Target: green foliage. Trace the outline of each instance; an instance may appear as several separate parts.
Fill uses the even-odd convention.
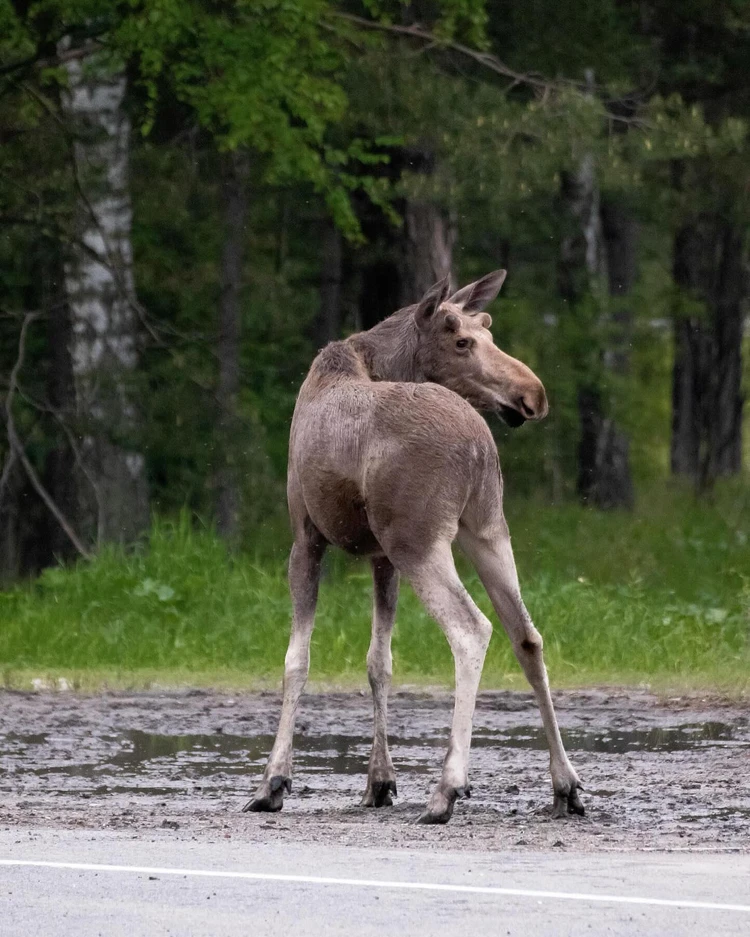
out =
[[[750,507],[743,492],[727,488],[713,507],[691,503],[690,496],[655,487],[636,516],[604,515],[576,507],[552,508],[525,501],[511,502],[509,516],[526,602],[543,635],[553,683],[615,682],[636,679],[674,685],[681,682],[746,687],[750,650]],[[163,682],[174,671],[199,679],[202,672],[231,671],[240,683],[280,677],[288,633],[290,608],[283,565],[284,540],[269,530],[257,540],[255,552],[230,559],[212,533],[194,531],[185,515],[178,525],[155,523],[148,551],[126,555],[112,550],[72,569],[50,569],[35,583],[0,594],[0,663],[11,681],[13,673],[106,671],[137,682],[139,670]],[[323,583],[312,653],[313,679],[363,678],[371,609],[371,585],[367,566],[332,554]],[[446,642],[407,586],[402,593],[393,644],[396,680],[451,680],[452,663]],[[496,624],[485,673],[485,686],[521,685],[517,665],[477,578],[463,570],[471,592]]]
[[[350,21],[337,15],[337,5],[329,0],[266,0],[262,3],[239,0],[220,12],[202,0],[140,0],[114,31],[116,43],[139,63],[139,74],[151,104],[144,130],[151,128],[163,83],[177,99],[186,103],[223,148],[248,147],[265,159],[266,180],[279,184],[304,181],[324,196],[334,219],[351,238],[360,234],[348,195],[360,188],[376,203],[385,203],[385,189],[373,176],[350,170],[354,161],[361,167],[382,162],[386,159],[356,135],[336,146],[329,131],[343,120],[348,102],[342,82],[354,30]],[[444,0],[436,27],[447,37],[467,28],[474,39],[481,35],[483,4],[474,0]],[[373,13],[388,18],[385,4],[370,4]],[[371,44],[375,37],[357,35],[356,43]],[[390,6],[398,11],[404,3],[398,2]]]
[[[341,121],[347,109],[347,97],[341,82],[352,34],[352,24],[337,15],[337,4],[329,0],[238,0],[219,6],[207,0],[135,0],[115,5],[99,0],[42,0],[27,10],[16,12],[8,0],[0,0],[0,25],[6,25],[0,55],[12,59],[7,71],[14,80],[14,65],[29,58],[33,67],[42,47],[52,50],[63,37],[106,37],[106,49],[132,63],[134,77],[145,96],[141,125],[145,134],[153,128],[159,108],[169,98],[184,105],[222,148],[248,147],[264,159],[267,180],[278,183],[305,182],[325,196],[334,218],[351,237],[358,237],[358,225],[347,194],[362,186],[371,198],[382,198],[382,192],[373,177],[361,179],[347,168],[352,159],[366,165],[381,161],[364,140],[352,139],[337,147],[330,139],[329,129]],[[451,34],[466,19],[477,31],[479,24],[473,0],[448,0],[444,25]],[[47,71],[46,77],[64,83],[63,72]],[[21,79],[28,69],[18,69]]]
[[[0,0],[0,391],[17,354],[18,327],[25,311],[54,304],[59,265],[72,240],[76,189],[70,170],[71,137],[58,108],[64,74],[57,61],[58,40],[101,40],[129,65],[128,109],[141,133],[133,134],[131,168],[136,282],[146,315],[139,381],[154,509],[172,517],[183,505],[208,516],[216,464],[216,321],[223,235],[219,182],[219,151],[237,146],[251,151],[250,213],[244,247],[248,259],[242,291],[242,382],[234,463],[242,470],[246,539],[269,514],[283,514],[283,484],[289,423],[297,389],[315,351],[314,325],[319,305],[321,225],[332,214],[351,239],[344,256],[343,332],[358,328],[357,292],[365,263],[378,253],[367,224],[387,214],[396,233],[402,197],[432,200],[450,212],[457,225],[456,274],[464,283],[505,262],[511,274],[493,313],[497,343],[535,368],[546,384],[553,409],[546,423],[513,433],[494,425],[510,491],[561,498],[572,494],[578,437],[577,384],[595,375],[630,438],[636,481],[650,481],[667,473],[670,409],[671,317],[688,308],[671,283],[673,232],[695,212],[721,210],[746,228],[750,219],[746,87],[750,9],[748,0],[617,2],[444,0],[429,5],[377,0],[356,4],[322,0],[41,0],[29,5]],[[561,171],[575,167],[585,152],[594,154],[603,191],[625,202],[641,224],[640,282],[631,302],[634,322],[630,375],[603,376],[597,362],[608,339],[606,316],[590,296],[571,311],[559,302],[556,272],[562,229],[558,198]],[[44,319],[32,328],[15,416],[35,466],[42,473],[61,431],[41,408],[47,403],[50,351]],[[342,14],[367,14],[383,26],[418,21],[439,39],[426,45],[361,26]],[[453,39],[489,51],[537,84],[508,81],[454,48]],[[430,171],[399,171],[402,154],[425,154]],[[593,69],[597,93],[587,95],[579,84],[586,69]],[[6,453],[0,432],[0,464]]]

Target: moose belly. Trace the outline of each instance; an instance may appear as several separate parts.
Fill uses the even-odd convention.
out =
[[[356,484],[348,479],[330,477],[313,492],[305,490],[306,507],[312,521],[329,542],[351,554],[363,556],[382,555],[383,551],[370,527],[363,497]]]

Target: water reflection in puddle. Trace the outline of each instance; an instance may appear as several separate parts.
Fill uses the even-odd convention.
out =
[[[656,727],[632,730],[615,729],[605,730],[560,730],[566,747],[570,751],[582,751],[612,754],[641,751],[650,752],[668,752],[685,751],[708,746],[717,746],[728,744],[750,745],[748,741],[736,741],[736,727],[720,722],[707,722],[674,727]],[[515,748],[546,749],[546,742],[542,729],[534,727],[525,727],[501,733],[486,732],[480,729],[475,733],[473,745],[508,745]]]
[[[0,758],[6,769],[0,768],[0,776],[10,773],[36,777],[37,781],[66,778],[59,788],[85,790],[91,795],[128,792],[162,796],[190,788],[199,790],[202,779],[211,779],[210,787],[226,787],[235,776],[247,777],[249,767],[262,767],[274,741],[271,735],[242,736],[222,733],[211,734],[171,735],[131,731],[121,734],[111,734],[83,740],[40,734],[26,736],[10,733],[0,737]],[[567,750],[609,754],[648,752],[678,752],[718,746],[740,746],[750,749],[747,732],[724,722],[705,722],[678,726],[641,729],[571,729],[562,731]],[[296,767],[300,774],[362,775],[366,772],[371,740],[369,736],[302,733],[295,741]],[[397,765],[418,774],[434,771],[438,751],[444,748],[447,733],[427,735],[391,735],[391,750]],[[478,748],[546,750],[546,743],[542,730],[534,726],[494,729],[480,726],[475,731],[473,745]],[[117,779],[116,785],[101,783]]]

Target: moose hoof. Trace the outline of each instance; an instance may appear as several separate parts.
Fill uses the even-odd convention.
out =
[[[583,789],[579,783],[574,783],[569,791],[555,791],[552,816],[556,819],[566,818],[569,815],[585,816],[585,809],[579,795],[578,791]]]
[[[274,775],[269,779],[263,781],[255,797],[243,807],[243,812],[277,812],[282,810],[284,793],[291,793],[292,783],[288,776]]]
[[[393,797],[397,796],[397,786],[395,780],[391,780],[368,782],[367,789],[361,801],[361,806],[378,808],[393,805]]]
[[[418,818],[417,822],[422,825],[445,825],[450,819],[453,812],[453,805],[451,804],[441,812],[434,812],[429,809],[422,813]]]
[[[445,824],[451,819],[455,802],[459,797],[471,797],[471,789],[469,784],[458,788],[452,788],[446,791],[438,789],[431,797],[426,810],[418,819],[418,824],[431,825],[440,825]]]

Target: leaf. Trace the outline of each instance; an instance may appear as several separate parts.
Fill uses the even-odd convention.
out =
[[[150,578],[146,578],[139,583],[133,591],[133,596],[142,597],[154,596],[161,602],[167,602],[175,597],[175,590],[167,584],[156,581]]]

